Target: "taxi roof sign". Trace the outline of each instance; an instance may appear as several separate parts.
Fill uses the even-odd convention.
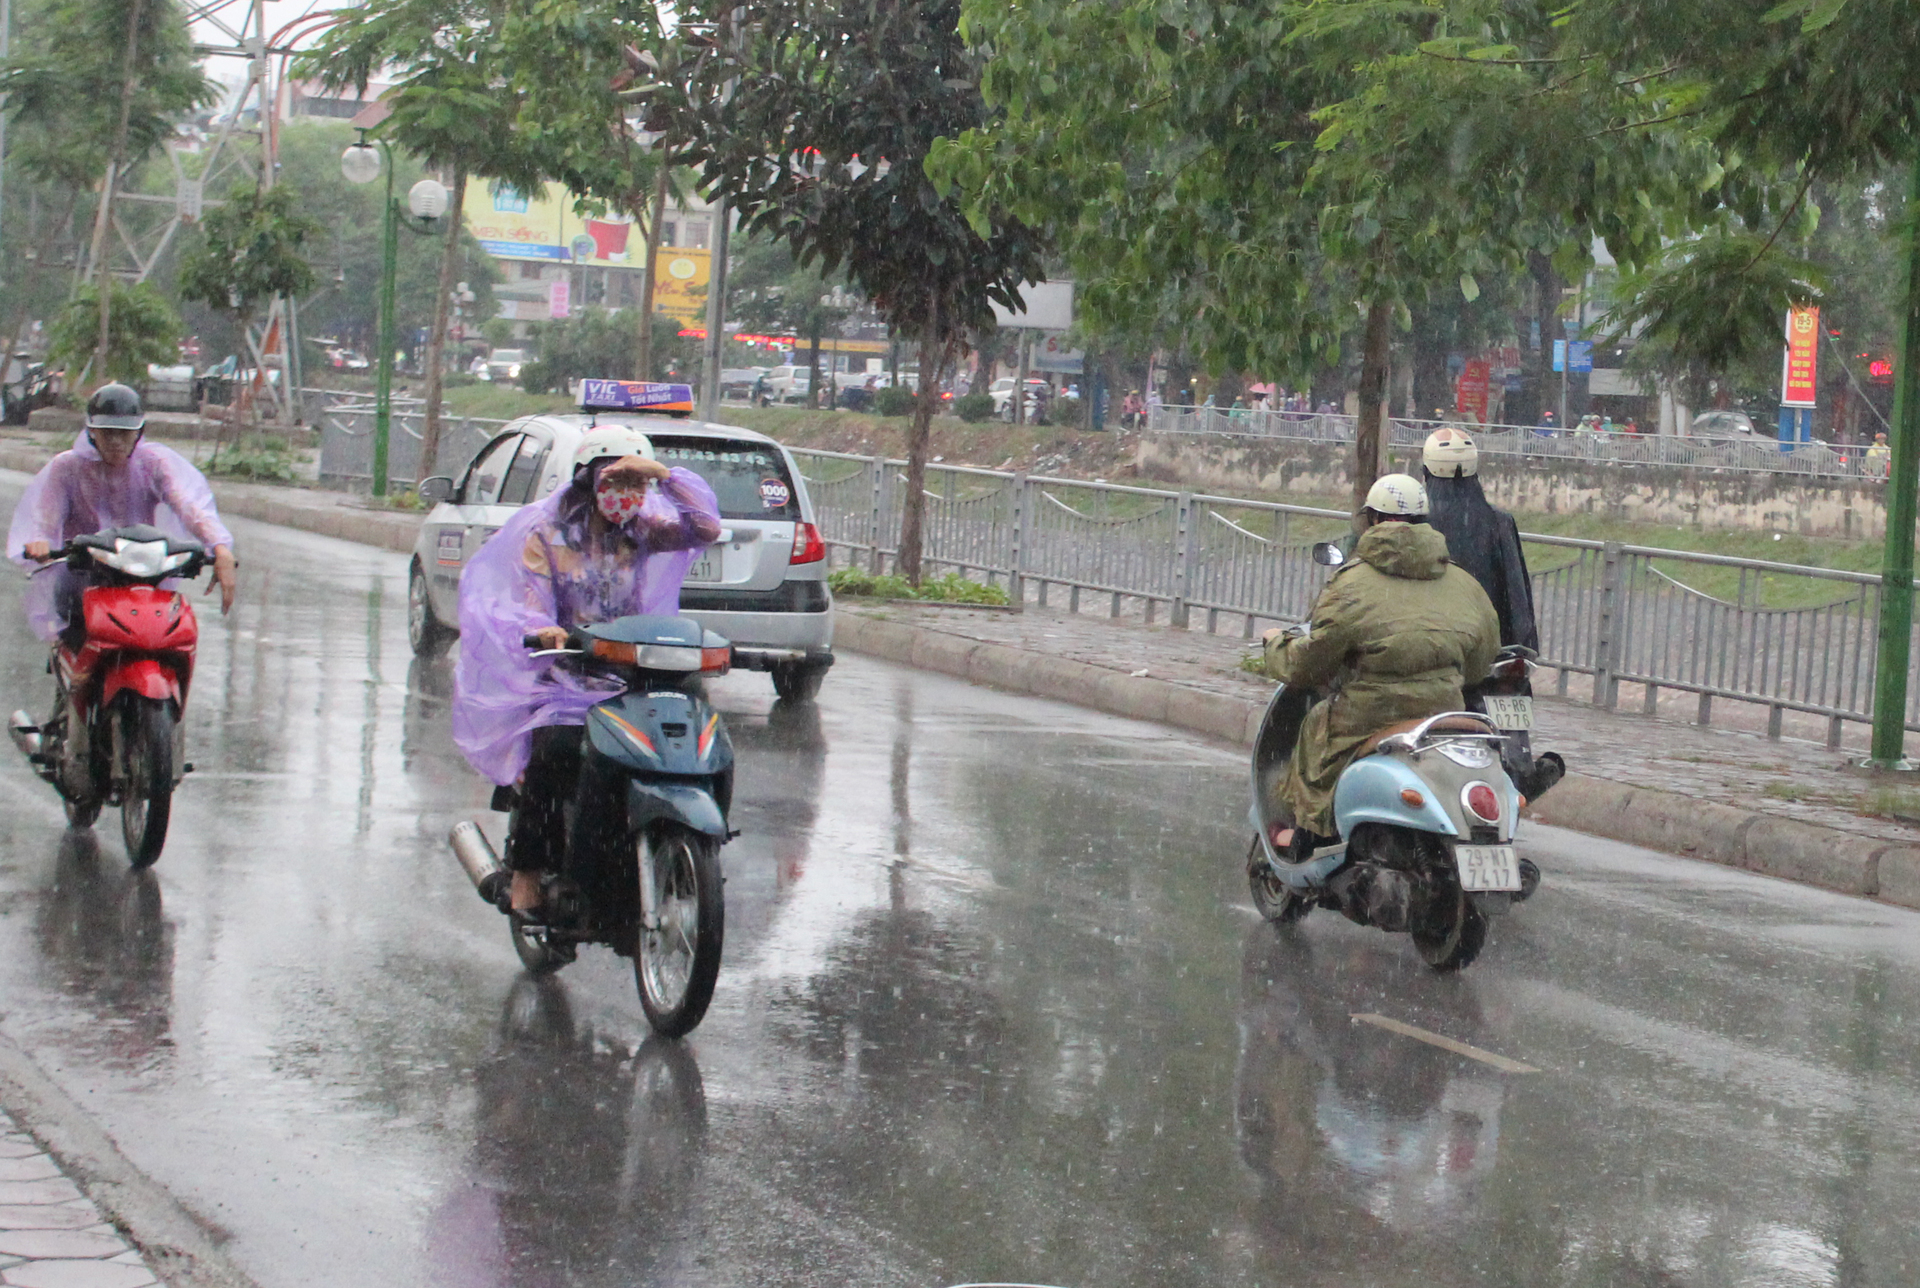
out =
[[[690,385],[642,381],[590,378],[582,381],[579,404],[583,411],[618,411],[690,416],[693,411],[693,393]]]

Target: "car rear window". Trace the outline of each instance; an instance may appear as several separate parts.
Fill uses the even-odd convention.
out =
[[[690,468],[713,487],[722,518],[798,521],[800,513],[794,482],[778,449],[759,444],[707,439],[679,440],[652,435],[657,458],[668,465]]]

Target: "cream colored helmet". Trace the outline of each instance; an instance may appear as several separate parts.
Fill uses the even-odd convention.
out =
[[[1427,491],[1421,482],[1409,475],[1396,473],[1382,476],[1375,481],[1366,496],[1365,508],[1389,519],[1425,518],[1429,511]]]
[[[1478,457],[1476,444],[1470,435],[1458,428],[1444,427],[1431,434],[1424,442],[1422,461],[1427,472],[1436,477],[1445,478],[1468,477],[1476,474]]]
[[[593,426],[582,436],[573,454],[572,468],[577,471],[580,467],[601,459],[634,456],[655,459],[655,454],[649,439],[644,433],[627,425],[615,424],[599,424]]]

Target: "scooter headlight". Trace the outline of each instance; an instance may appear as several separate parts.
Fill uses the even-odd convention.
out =
[[[142,578],[157,577],[167,570],[167,545],[165,541],[135,542],[122,538],[116,539],[114,552],[95,551],[95,557],[105,565],[132,577]]]

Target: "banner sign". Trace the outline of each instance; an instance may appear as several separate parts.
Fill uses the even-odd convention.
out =
[[[693,393],[690,385],[610,379],[584,379],[582,383],[579,404],[583,411],[681,412],[691,414],[693,407]]]
[[[1034,370],[1064,374],[1082,374],[1084,369],[1084,350],[1070,347],[1064,340],[1062,332],[1043,332],[1033,349],[1032,366]]]
[[[1817,405],[1817,360],[1819,329],[1819,311],[1817,307],[1789,309],[1786,322],[1781,405],[1788,407],[1813,407]]]
[[[1593,341],[1574,340],[1567,343],[1568,369],[1572,374],[1591,373],[1593,369]]]
[[[551,319],[564,319],[570,317],[570,282],[563,278],[548,283],[548,314]]]
[[[1487,359],[1481,358],[1466,362],[1456,383],[1456,411],[1473,415],[1482,424],[1487,423],[1489,399],[1490,363]]]

